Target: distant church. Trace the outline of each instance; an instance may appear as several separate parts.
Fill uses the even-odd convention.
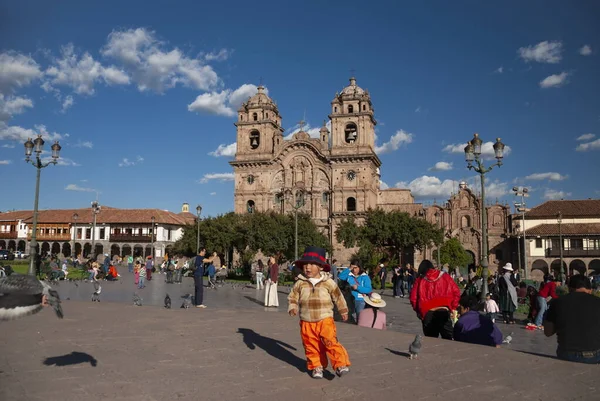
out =
[[[335,238],[335,230],[343,219],[354,216],[359,223],[369,209],[400,210],[436,223],[436,217],[445,228],[448,236],[459,236],[475,258],[479,258],[480,220],[476,217],[481,207],[465,184],[460,190],[459,198],[445,205],[426,208],[415,202],[409,189],[381,189],[380,170],[381,162],[375,152],[375,125],[374,110],[369,92],[358,86],[353,76],[348,84],[331,102],[330,115],[331,133],[324,123],[318,138],[312,138],[301,129],[289,140],[284,140],[282,122],[277,105],[266,93],[263,86],[258,86],[258,92],[239,107],[237,123],[237,151],[232,164],[235,178],[234,209],[235,213],[252,213],[258,211],[294,212],[294,206],[299,205],[299,211],[310,214],[316,224],[329,239],[333,246],[333,258],[347,263],[354,250],[344,248]],[[506,230],[510,210],[507,206],[495,205],[500,209],[487,213],[496,221],[500,218]],[[422,258],[431,257],[431,249],[424,252],[408,252],[402,256],[404,263],[419,263]],[[490,249],[497,243],[490,236]],[[494,260],[490,257],[490,265],[494,266]]]

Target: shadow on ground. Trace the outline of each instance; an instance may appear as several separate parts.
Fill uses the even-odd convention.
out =
[[[64,366],[80,364],[89,362],[91,366],[96,367],[97,365],[97,360],[92,356],[86,353],[78,352],[72,352],[72,353],[59,356],[46,358],[43,363],[44,365],[49,366],[55,365],[56,366]]]
[[[406,352],[398,351],[387,348],[385,348],[386,350],[395,355],[396,355],[408,358],[410,357],[410,354]]]
[[[253,350],[257,347],[260,348],[273,357],[278,359],[296,368],[303,373],[307,373],[306,361],[289,351],[290,350],[296,351],[296,348],[282,341],[260,335],[251,329],[243,328],[239,328],[238,333],[242,334],[244,343],[249,349]]]

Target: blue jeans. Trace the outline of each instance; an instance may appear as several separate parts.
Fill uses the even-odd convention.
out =
[[[89,281],[93,280],[94,273],[93,271],[89,273],[88,280],[91,280]]]
[[[355,319],[357,323],[358,321],[359,315],[365,308],[365,304],[364,300],[360,299],[361,300],[355,299]]]
[[[543,322],[544,315],[548,308],[546,299],[542,297],[538,296],[537,299],[539,309],[534,323],[536,326],[540,326],[544,323]]]
[[[144,286],[145,288],[145,279],[147,278],[143,277],[139,277],[138,286],[139,289],[143,288]]]
[[[133,271],[133,263],[129,263],[128,266],[128,270],[131,274]]]
[[[557,355],[560,360],[561,359],[573,362],[583,363],[590,364],[600,364],[600,350],[596,351],[586,352],[569,352],[557,350]]]
[[[404,297],[404,280],[396,279],[396,280],[394,288],[394,296],[400,296]]]

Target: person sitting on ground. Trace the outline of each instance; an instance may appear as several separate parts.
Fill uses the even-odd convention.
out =
[[[382,299],[380,294],[374,292],[365,296],[364,299],[366,305],[364,310],[359,314],[358,325],[364,327],[368,327],[382,330],[386,330],[386,314],[380,309],[386,306],[386,302]]]
[[[492,320],[476,311],[478,304],[477,298],[469,295],[463,295],[460,299],[458,308],[458,312],[460,316],[458,320],[454,326],[453,333],[454,340],[467,343],[491,346],[499,347],[503,340],[502,334]]]
[[[111,264],[106,275],[106,280],[110,281],[114,281],[117,280],[118,274],[118,273],[114,265]]]
[[[600,364],[600,298],[592,294],[591,285],[588,279],[582,275],[576,275],[569,280],[569,293],[557,299],[552,300],[544,321],[544,334],[549,337],[556,334],[558,343],[557,354],[558,358],[569,361],[591,364]]]

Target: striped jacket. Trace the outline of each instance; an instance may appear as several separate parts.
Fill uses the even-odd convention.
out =
[[[299,275],[297,281],[293,287],[288,297],[288,312],[294,310],[299,313],[300,319],[307,322],[317,322],[333,316],[333,305],[335,304],[339,313],[343,315],[348,313],[348,308],[342,293],[336,283],[331,279],[329,274],[321,272],[321,280],[314,286],[304,275]]]

